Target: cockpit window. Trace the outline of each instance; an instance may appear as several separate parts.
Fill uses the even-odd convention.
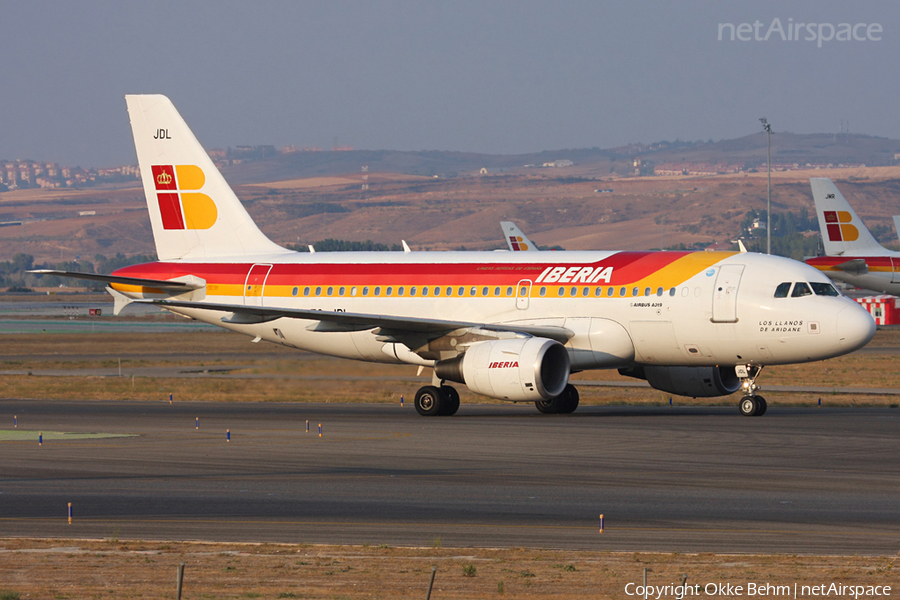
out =
[[[801,297],[813,294],[809,287],[805,282],[797,282],[795,285],[791,294],[791,297]]]
[[[839,292],[829,283],[823,283],[811,282],[810,284],[813,290],[816,295],[825,296],[839,296]]]
[[[791,287],[791,282],[785,282],[778,285],[775,291],[774,298],[785,298],[787,297]]]

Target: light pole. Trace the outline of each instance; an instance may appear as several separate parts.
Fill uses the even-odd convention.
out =
[[[771,204],[771,171],[770,166],[771,156],[770,149],[771,127],[765,116],[759,119],[762,124],[763,128],[767,135],[767,254],[771,255],[771,229],[772,225]]]

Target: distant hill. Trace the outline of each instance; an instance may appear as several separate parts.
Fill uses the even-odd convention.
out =
[[[350,151],[300,151],[221,168],[227,179],[235,184],[261,183],[301,178],[360,173],[363,166],[368,166],[369,173],[393,173],[413,175],[450,177],[474,174],[484,168],[493,174],[538,169],[544,164],[560,160],[571,160],[574,165],[565,169],[566,174],[600,177],[631,174],[633,157],[640,156],[645,164],[678,163],[724,163],[740,165],[747,169],[764,166],[766,159],[766,136],[760,133],[729,140],[701,142],[665,141],[649,144],[636,144],[615,148],[562,149],[529,154],[502,155],[441,151],[354,150]],[[868,166],[886,166],[899,164],[894,156],[900,152],[900,140],[857,134],[796,134],[779,132],[772,135],[772,164],[864,164]]]

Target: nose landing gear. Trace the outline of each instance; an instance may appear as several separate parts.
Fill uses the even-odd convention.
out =
[[[762,370],[762,366],[756,365],[737,365],[735,368],[736,375],[742,380],[741,389],[745,394],[739,402],[738,407],[741,414],[745,416],[762,416],[767,411],[767,403],[765,398],[756,393],[759,388],[754,382]]]

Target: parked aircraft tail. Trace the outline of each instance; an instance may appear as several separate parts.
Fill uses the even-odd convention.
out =
[[[240,256],[243,262],[250,257],[285,253],[289,251],[275,244],[260,231],[168,98],[161,95],[127,95],[126,99],[157,252],[159,260],[212,260]]]
[[[832,181],[827,178],[811,178],[810,181],[825,252],[829,256],[871,256],[884,254],[889,252],[879,244]]]
[[[537,246],[529,240],[525,234],[512,222],[506,221],[502,221],[501,226],[510,251],[538,251]]]

